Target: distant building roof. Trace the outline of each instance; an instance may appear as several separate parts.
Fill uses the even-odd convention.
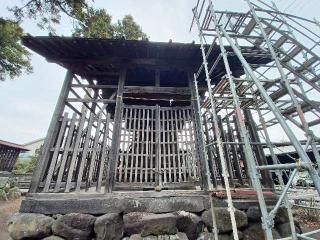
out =
[[[6,141],[2,140],[0,140],[0,146],[10,147],[11,148],[18,149],[22,151],[29,151],[29,149],[28,149],[22,145],[13,143],[11,142]]]
[[[296,153],[296,149],[292,146],[279,146],[281,147],[277,147],[273,149],[273,150],[276,156],[277,155],[292,154]],[[264,152],[266,156],[270,156],[271,154],[269,148],[265,148],[264,151]],[[312,151],[311,147],[309,147],[306,152],[310,152]],[[304,148],[304,145],[303,146]]]
[[[30,142],[28,142],[24,144],[23,145],[23,146],[27,146],[38,142],[42,142],[46,139],[45,138],[44,136],[43,138],[41,138],[34,140]]]

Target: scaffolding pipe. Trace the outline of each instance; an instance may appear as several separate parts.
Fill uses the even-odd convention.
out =
[[[239,122],[239,127],[241,136],[244,142],[244,149],[247,165],[249,169],[250,178],[254,187],[256,191],[262,215],[262,227],[264,230],[266,238],[272,240],[273,238],[272,231],[273,221],[269,221],[268,217],[268,213],[266,203],[264,199],[262,188],[260,181],[258,178],[258,173],[255,165],[255,161],[252,149],[248,138],[248,134],[246,128],[244,124],[244,118],[241,112],[241,108],[240,106],[238,97],[233,78],[227,57],[226,52],[222,38],[219,28],[215,12],[211,0],[209,2],[209,6],[216,31],[218,38],[221,51],[223,57],[224,65],[226,70],[230,88],[233,98],[234,105],[235,109],[235,113]]]
[[[254,82],[256,86],[260,92],[266,103],[275,116],[292,143],[299,156],[301,157],[302,161],[304,161],[311,164],[312,163],[310,159],[302,147],[300,143],[289,126],[287,124],[281,113],[275,104],[262,85],[259,80],[255,75],[253,71],[239,50],[235,45],[232,39],[228,35],[225,29],[220,26],[218,26],[220,30],[223,34],[239,59],[243,66],[246,70]],[[318,193],[320,196],[320,179],[317,172],[313,167],[309,171],[311,178],[312,178]]]
[[[235,209],[233,205],[232,198],[229,181],[229,174],[227,168],[226,160],[224,156],[223,149],[222,141],[218,124],[218,119],[215,107],[215,103],[211,91],[211,81],[209,73],[207,60],[202,37],[202,33],[198,15],[195,8],[193,11],[195,19],[198,29],[198,33],[200,41],[200,47],[203,60],[203,64],[205,72],[206,79],[209,97],[210,101],[213,120],[214,130],[216,136],[218,149],[219,154],[222,168],[222,175],[224,179],[225,187],[227,196],[228,208],[230,215],[232,226],[234,240],[239,240],[235,217]]]
[[[291,163],[287,164],[275,164],[271,165],[257,166],[256,168],[259,170],[285,170],[297,168],[305,169],[309,169],[309,164],[307,163]]]

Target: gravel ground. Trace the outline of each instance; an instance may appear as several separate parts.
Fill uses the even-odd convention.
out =
[[[23,198],[21,198],[11,201],[0,201],[0,240],[7,240],[9,239],[9,235],[6,222],[10,219],[11,216],[19,211],[20,205]]]

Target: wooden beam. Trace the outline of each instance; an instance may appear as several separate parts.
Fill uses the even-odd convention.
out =
[[[112,191],[112,188],[114,184],[114,177],[115,169],[117,162],[119,145],[120,139],[121,117],[123,98],[122,100],[123,95],[123,91],[126,77],[126,69],[124,68],[121,72],[119,78],[118,88],[116,102],[114,118],[114,126],[112,136],[112,143],[111,145],[109,161],[107,165],[107,176],[106,187],[105,191],[110,192]]]
[[[49,62],[62,63],[67,65],[72,64],[72,65],[81,64],[92,64],[107,65],[111,64],[121,66],[126,66],[126,67],[139,65],[146,66],[168,67],[173,68],[179,68],[193,70],[200,66],[193,61],[186,62],[184,59],[176,59],[168,60],[170,59],[150,58],[132,58],[114,57],[110,57],[104,56],[102,57],[98,57],[87,59],[89,58],[61,58],[57,59],[53,58],[47,58],[48,63]]]
[[[148,86],[142,87],[144,86],[126,86],[124,89],[124,93],[130,93],[134,94],[143,93],[153,93],[151,94],[160,93],[168,94],[185,95],[189,95],[191,94],[190,89],[189,87],[162,87]]]
[[[71,71],[67,71],[65,79],[56,105],[49,127],[44,143],[42,150],[39,156],[35,170],[32,178],[30,187],[29,192],[33,193],[37,191],[39,184],[43,177],[46,169],[49,162],[49,158],[50,150],[53,144],[55,138],[58,132],[59,124],[59,120],[63,112],[65,105],[66,99],[68,95],[73,76],[73,74]]]

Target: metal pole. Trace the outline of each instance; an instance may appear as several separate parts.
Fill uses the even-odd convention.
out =
[[[300,143],[289,126],[287,124],[279,109],[277,107],[264,88],[257,77],[255,75],[253,71],[250,66],[242,55],[239,49],[235,45],[233,41],[229,36],[225,29],[220,26],[218,26],[221,31],[225,37],[242,64],[252,79],[255,85],[261,94],[267,105],[268,105],[280,124],[292,143],[294,147],[301,159],[311,165],[312,163],[310,159],[302,147]],[[312,166],[309,171],[311,178],[312,178],[319,195],[320,195],[320,179],[316,170]]]
[[[284,72],[284,70],[271,43],[269,38],[266,33],[258,16],[255,11],[255,10],[250,1],[251,0],[244,0],[247,2],[253,16],[264,38],[269,50],[281,76],[281,79],[285,86],[292,100],[297,112],[302,126],[307,135],[310,135],[312,138],[311,144],[314,155],[318,165],[320,168],[320,156],[316,146],[314,142],[314,135],[312,131],[310,130],[306,120],[302,109],[295,96],[291,86]]]
[[[255,105],[256,106],[259,117],[260,123],[262,124],[263,130],[265,137],[266,142],[268,147],[269,148],[273,163],[273,164],[277,164],[280,162],[277,156],[275,155],[273,147],[270,140],[269,134],[266,127],[265,121],[258,106],[256,97],[254,97]],[[287,209],[289,219],[291,232],[293,240],[297,240],[296,229],[294,222],[291,205],[286,196],[284,200],[284,201],[286,209]],[[283,191],[284,184],[283,177],[281,171],[277,170],[279,171],[276,171],[276,174],[278,178],[280,185]],[[253,92],[253,90],[251,87],[251,92]]]
[[[206,178],[208,189],[211,190],[213,189],[213,186],[210,180],[211,178],[211,176],[209,168],[208,157],[205,147],[204,134],[203,129],[201,124],[198,128],[200,132],[199,137],[201,142],[200,145],[200,151],[204,152],[204,162],[206,174]],[[197,107],[198,112],[197,113],[199,117],[200,121],[200,125],[201,123],[201,114],[200,99],[199,95],[198,86],[195,74],[194,76],[194,80],[195,92],[196,97]],[[195,97],[195,96],[191,96],[194,97]]]
[[[222,168],[222,175],[224,179],[225,187],[227,196],[228,208],[230,215],[232,225],[233,233],[234,240],[239,240],[235,217],[235,209],[233,205],[231,192],[230,188],[229,179],[228,180],[229,175],[226,162],[223,151],[223,147],[221,138],[220,131],[218,124],[218,118],[215,107],[215,102],[214,102],[211,90],[211,81],[208,69],[208,65],[205,52],[202,36],[201,28],[198,16],[195,8],[193,11],[196,22],[198,29],[198,33],[200,41],[200,47],[202,55],[203,60],[203,64],[205,72],[208,91],[210,101],[211,105],[211,109],[213,120],[214,130],[216,137],[217,141],[217,145],[220,159]]]
[[[262,215],[262,227],[264,230],[266,238],[271,240],[273,237],[272,233],[273,221],[269,221],[268,217],[268,213],[266,203],[264,199],[262,188],[260,181],[258,177],[258,173],[256,167],[254,156],[250,143],[247,131],[244,122],[244,118],[241,112],[241,108],[239,102],[238,96],[233,79],[233,78],[227,57],[226,52],[218,24],[215,12],[211,0],[210,1],[210,9],[214,23],[216,31],[217,36],[219,41],[220,48],[223,58],[225,68],[227,73],[227,77],[229,82],[229,86],[232,93],[235,110],[236,115],[238,119],[240,132],[242,138],[244,142],[244,151],[246,158],[247,165],[249,169],[250,178],[254,187],[256,191]]]

